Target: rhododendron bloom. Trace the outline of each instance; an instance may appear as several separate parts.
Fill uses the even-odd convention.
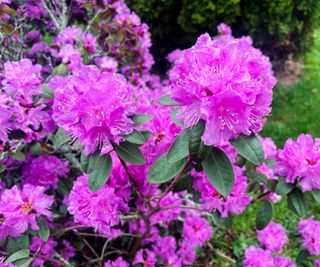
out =
[[[108,260],[110,261],[105,262],[104,267],[129,267],[129,263],[122,259],[122,257],[118,257],[115,261]]]
[[[57,242],[52,238],[51,237],[45,242],[39,237],[38,236],[34,236],[31,243],[29,247],[30,251],[35,252],[39,250],[39,253],[40,257],[35,257],[34,262],[33,260],[32,265],[33,267],[46,266],[44,265],[48,260],[45,259],[41,257],[41,255],[45,256],[49,259],[54,257],[54,253],[57,245]]]
[[[68,200],[68,210],[74,217],[74,221],[88,227],[92,227],[97,231],[111,238],[115,237],[121,233],[121,231],[116,229],[112,229],[112,227],[121,224],[120,214],[128,212],[128,207],[122,198],[117,196],[114,189],[106,185],[96,192],[90,192],[88,186],[88,176],[86,175],[81,176],[75,181]]]
[[[123,139],[118,136],[131,133],[133,129],[133,122],[128,116],[133,114],[135,106],[126,81],[122,75],[118,74],[105,72],[101,73],[97,67],[93,66],[83,66],[70,77],[63,78],[59,77],[48,84],[55,91],[55,98],[53,106],[53,117],[59,126],[63,127],[67,134],[79,138],[84,147],[87,154],[94,152],[99,148],[105,149],[106,151],[112,148],[110,141],[120,142]]]
[[[143,267],[155,267],[157,262],[155,254],[151,251],[146,249],[147,250],[142,250],[142,249],[137,252],[134,262],[132,263],[134,264],[142,264]]]
[[[224,197],[214,188],[207,178],[204,173],[192,171],[195,178],[193,185],[194,189],[201,193],[200,202],[204,208],[210,211],[218,211],[222,217],[228,217],[229,212],[233,213],[238,215],[242,213],[246,207],[250,203],[251,197],[246,193],[247,185],[247,177],[243,176],[240,168],[235,166],[234,168],[235,174],[235,183],[229,196]]]
[[[291,259],[287,257],[277,256],[275,257],[274,258],[274,266],[277,267],[294,267],[296,266]]]
[[[317,221],[312,217],[309,218],[298,223],[297,229],[301,235],[303,240],[302,241],[302,245],[308,250],[310,254],[315,255],[320,255],[320,221]]]
[[[184,222],[184,226],[182,236],[183,236],[185,240],[187,240],[195,245],[201,246],[202,245],[208,240],[210,240],[212,236],[213,230],[212,228],[205,219],[200,217],[194,216],[187,216]]]
[[[285,230],[281,224],[278,224],[272,221],[262,230],[258,231],[257,232],[257,238],[260,244],[260,246],[265,248],[273,252],[281,253],[284,245],[287,243],[287,236]]]
[[[243,38],[237,39],[227,35],[212,40],[208,34],[202,34],[194,46],[181,52],[170,72],[170,80],[172,84],[172,98],[179,103],[177,119],[184,122],[185,128],[194,125],[202,118],[207,124],[202,139],[206,145],[222,144],[241,133],[249,135],[252,131],[256,133],[262,129],[262,117],[269,114],[272,97],[272,89],[276,82],[271,69],[271,65],[268,58],[262,55],[260,50],[253,48],[249,38]]]
[[[4,86],[5,91],[18,97],[27,98],[29,101],[33,95],[38,95],[42,93],[42,89],[40,85],[42,81],[41,72],[42,67],[39,64],[33,65],[30,59],[23,59],[17,62],[7,62],[4,64],[5,74],[5,79],[1,82]]]
[[[5,220],[8,218],[10,227],[14,228],[15,233],[24,233],[28,228],[30,224],[32,230],[39,230],[38,224],[35,219],[41,216],[46,216],[47,218],[51,218],[51,212],[48,210],[53,203],[53,197],[49,196],[44,193],[45,188],[40,186],[35,186],[28,184],[24,185],[22,190],[19,190],[17,186],[15,186],[11,189],[7,189],[2,192],[1,198],[2,204],[0,210],[1,217]]]
[[[244,267],[275,267],[273,261],[273,259],[270,251],[261,249],[262,248],[255,248],[257,247],[250,246],[250,247],[246,249],[245,253],[244,262],[243,260]]]
[[[63,178],[67,177],[68,171],[68,162],[63,162],[58,158],[54,156],[40,156],[37,158],[30,158],[23,166],[24,183],[28,183],[34,185],[39,185],[48,188],[52,187],[56,189],[58,183],[59,177]]]
[[[290,183],[294,183],[298,179],[303,191],[320,190],[320,139],[318,138],[314,140],[311,135],[305,134],[301,134],[297,139],[297,141],[293,141],[290,137],[286,142],[283,150],[279,150],[278,155],[277,153],[275,172],[279,175],[286,177],[286,182]]]

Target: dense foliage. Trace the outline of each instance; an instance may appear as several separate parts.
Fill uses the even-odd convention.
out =
[[[254,42],[255,46],[260,48],[265,54],[269,56],[277,68],[281,68],[283,61],[287,59],[289,54],[293,54],[298,56],[306,52],[313,42],[313,30],[315,26],[319,24],[320,6],[320,2],[316,0],[305,0],[301,1],[287,0],[263,0],[259,1],[249,0],[226,0],[228,1],[200,0],[159,1],[155,0],[127,0],[127,2],[141,17],[146,22],[150,25],[154,46],[152,51],[155,55],[156,61],[160,63],[160,68],[164,68],[166,65],[163,59],[165,55],[175,48],[185,48],[191,45],[195,42],[195,37],[204,32],[212,34],[216,34],[215,28],[220,22],[225,22],[231,25],[236,36],[250,35]]]
[[[48,0],[22,2],[0,1],[1,33],[0,104],[0,266],[149,266],[179,267],[184,266],[213,265],[214,256],[223,258],[225,264],[233,266],[258,267],[262,266],[281,267],[320,265],[320,222],[317,212],[308,208],[307,199],[320,203],[320,140],[304,133],[294,140],[289,138],[282,149],[276,147],[272,139],[259,136],[271,108],[273,89],[276,83],[269,59],[259,49],[254,48],[250,37],[234,38],[229,26],[220,23],[217,35],[201,34],[194,45],[187,49],[173,51],[167,57],[172,66],[165,80],[149,72],[154,62],[150,52],[151,42],[148,26],[120,0],[103,2],[99,1],[53,2]],[[255,226],[246,229],[256,234],[256,240],[237,251],[232,247],[242,239],[232,234],[232,219],[244,213],[247,209],[255,209]],[[285,201],[295,221],[294,232],[290,232],[276,220],[275,205]],[[298,248],[298,257],[287,251],[292,244]],[[218,241],[228,246],[215,247]],[[214,238],[220,234],[220,240]]]

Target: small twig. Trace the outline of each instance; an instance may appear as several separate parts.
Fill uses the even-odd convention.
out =
[[[41,0],[42,3],[44,8],[48,13],[50,17],[54,23],[57,29],[60,30],[61,30],[61,26],[60,26],[58,21],[57,19],[51,11],[49,7],[47,5],[45,1],[46,0]]]
[[[267,191],[261,194],[255,198],[251,200],[250,204],[251,204],[266,196],[272,192],[269,191]]]

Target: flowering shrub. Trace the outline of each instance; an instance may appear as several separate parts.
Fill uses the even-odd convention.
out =
[[[271,138],[256,136],[262,129],[264,117],[269,115],[273,88],[276,82],[268,58],[253,46],[249,37],[233,38],[229,27],[223,24],[218,27],[219,36],[201,35],[192,48],[172,52],[167,58],[173,65],[166,81],[149,72],[153,61],[149,48],[151,44],[147,26],[121,1],[98,1],[55,2],[45,1],[0,2],[6,25],[12,25],[13,30],[2,39],[5,52],[0,55],[5,62],[1,68],[0,111],[0,212],[1,266],[171,266],[195,266],[205,260],[206,254],[213,251],[231,263],[254,266],[296,266],[284,252],[290,240],[283,225],[273,222],[273,204],[287,197],[289,210],[302,217],[309,215],[305,199],[307,191],[319,202],[320,149],[318,140],[308,135],[300,135],[296,141],[289,139],[283,150],[277,149]],[[214,235],[222,229],[232,238],[231,219],[257,204],[256,231],[260,248],[251,245],[239,256],[215,251],[213,245]],[[300,262],[316,260],[320,250],[318,222],[315,217],[300,221],[297,227],[302,243]],[[23,44],[18,55],[10,50],[14,42]],[[28,35],[18,29],[28,28]]]

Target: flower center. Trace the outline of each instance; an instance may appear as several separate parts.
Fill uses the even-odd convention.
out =
[[[163,140],[164,138],[164,134],[160,133],[159,134],[155,134],[156,142],[159,142]]]
[[[24,202],[21,206],[20,211],[25,214],[30,214],[32,211],[32,201],[30,200],[26,202]]]

